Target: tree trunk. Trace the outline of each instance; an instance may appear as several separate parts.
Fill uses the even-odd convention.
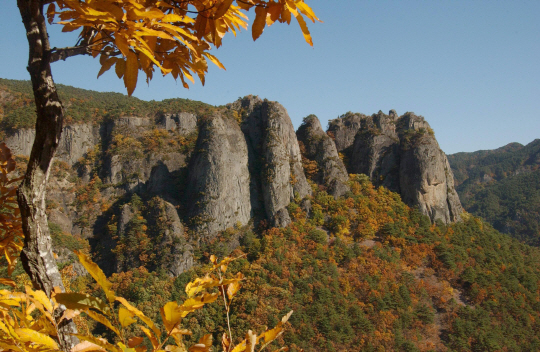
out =
[[[45,200],[47,182],[53,157],[59,142],[63,125],[63,108],[58,96],[51,72],[50,63],[50,48],[43,10],[42,0],[16,0],[26,29],[29,46],[29,55],[28,70],[31,77],[37,113],[36,130],[36,136],[28,163],[27,171],[18,191],[18,202],[20,208],[25,239],[21,259],[24,268],[30,277],[35,288],[43,290],[49,297],[53,288],[58,287],[64,292],[62,280],[52,253],[51,240],[46,213]],[[75,325],[71,320],[65,321],[59,327],[58,341],[63,351],[68,351],[79,341],[70,334],[76,333]],[[55,312],[56,320],[62,315],[63,309],[59,309]]]

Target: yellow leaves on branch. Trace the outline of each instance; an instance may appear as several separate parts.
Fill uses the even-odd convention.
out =
[[[156,66],[163,75],[171,74],[175,79],[180,78],[185,88],[190,88],[184,79],[194,82],[193,74],[197,75],[203,85],[208,68],[207,59],[224,70],[220,61],[208,52],[212,46],[219,48],[226,33],[231,32],[234,36],[242,29],[247,29],[247,17],[243,11],[249,11],[254,7],[255,17],[252,28],[252,36],[254,40],[260,37],[265,27],[277,22],[290,24],[292,16],[296,18],[307,43],[314,45],[304,17],[314,22],[319,20],[309,6],[302,0],[187,0],[183,1],[171,0],[56,0],[50,3],[46,14],[50,24],[58,16],[65,32],[80,30],[80,42],[87,47],[93,57],[100,56],[101,67],[98,77],[114,66],[116,74],[123,79],[129,95],[133,93],[137,83],[139,69],[146,74],[147,83],[151,80]]]
[[[24,236],[22,232],[22,226],[19,209],[17,203],[17,183],[23,178],[14,176],[15,166],[15,162],[9,149],[3,141],[0,145],[0,209],[4,209],[0,214],[0,254],[6,258],[8,265],[8,275],[11,275],[15,267],[16,262],[22,249]],[[13,285],[12,281],[8,279],[0,279],[2,284]]]

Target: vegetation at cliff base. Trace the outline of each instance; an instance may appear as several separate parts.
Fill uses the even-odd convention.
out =
[[[540,341],[535,332],[540,328],[540,251],[501,234],[478,218],[464,213],[462,222],[453,225],[431,224],[428,218],[403,204],[398,195],[383,188],[375,189],[365,176],[353,176],[351,183],[352,192],[337,200],[315,185],[309,212],[297,202],[288,205],[293,223],[286,228],[244,227],[231,228],[212,239],[203,242],[196,254],[201,264],[207,262],[210,253],[245,257],[230,264],[230,270],[246,273],[244,286],[231,308],[230,323],[234,335],[238,336],[249,327],[259,330],[277,323],[277,318],[292,310],[291,327],[283,338],[293,351],[387,350],[406,351],[496,351],[500,350],[527,351],[540,349]],[[204,272],[204,266],[199,266],[172,279],[159,269],[162,258],[145,255],[145,249],[141,248],[134,257],[146,259],[133,268],[126,267],[110,279],[115,290],[150,317],[159,320],[158,308],[169,300],[184,301],[187,297],[183,289],[187,283]],[[221,310],[210,305],[194,314],[183,326],[194,333],[186,341],[196,341],[207,334],[212,334],[215,340],[226,331],[226,314]],[[158,224],[146,221],[141,212],[133,228],[142,233],[151,233]],[[116,250],[119,257],[132,258],[136,247],[124,245],[122,239]],[[232,251],[228,243],[239,235],[241,247]],[[94,333],[107,332],[98,326]],[[136,196],[134,206],[142,206]]]

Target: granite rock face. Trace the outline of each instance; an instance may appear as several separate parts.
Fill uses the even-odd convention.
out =
[[[373,183],[378,186],[382,185],[395,192],[400,192],[399,173],[399,162],[400,152],[399,147],[400,143],[398,134],[396,131],[397,114],[392,114],[386,115],[380,112],[362,120],[361,125],[353,144],[349,158],[349,162],[351,173],[360,173],[368,175]]]
[[[77,124],[73,125],[68,125],[64,127],[62,135],[55,157],[58,160],[65,162],[70,166],[72,166],[99,142],[100,138],[99,131],[99,127],[89,124]],[[31,150],[35,137],[35,131],[32,129],[22,129],[16,131],[11,135],[6,138],[6,144],[12,151],[14,155],[30,155]]]
[[[292,123],[285,109],[279,103],[263,101],[256,97],[249,96],[228,105],[228,109],[204,119],[200,123],[200,128],[196,148],[188,168],[188,178],[184,202],[188,205],[187,217],[192,218],[195,228],[211,236],[220,231],[239,223],[246,224],[253,218],[257,220],[267,219],[272,226],[287,226],[291,221],[286,207],[296,197],[303,198],[312,192],[305,176],[301,161],[300,149]]]
[[[336,198],[340,197],[350,190],[348,184],[348,174],[344,164],[340,158],[335,144],[329,136],[323,130],[319,120],[315,115],[310,115],[304,119],[303,124],[298,128],[297,135],[299,142],[304,148],[303,156],[312,161],[316,162],[318,168],[317,173],[314,177],[314,181],[321,185],[325,185],[330,193]]]
[[[421,212],[429,216],[432,221],[440,220],[446,223],[459,221],[462,210],[460,201],[454,186],[454,178],[446,156],[439,146],[428,123],[423,118],[407,112],[400,120],[398,124],[401,133],[401,143],[400,184],[402,198],[406,203],[417,205]]]
[[[250,176],[248,168],[248,151],[244,136],[238,124],[234,119],[216,113],[201,122],[199,134],[195,152],[190,162],[189,167],[185,201],[188,207],[187,216],[195,218],[194,224],[197,229],[209,235],[233,226],[238,222],[245,224],[249,222],[252,214],[250,188]]]
[[[189,134],[197,131],[197,118],[194,114],[185,112],[180,112],[172,114],[170,113],[164,114],[159,118],[159,123],[165,130],[179,131],[180,134],[185,135],[189,135]]]
[[[354,142],[356,134],[360,130],[362,121],[366,116],[362,114],[348,113],[337,119],[330,120],[328,130],[329,134],[333,136],[338,151],[347,155]]]
[[[462,208],[454,184],[453,175],[445,155],[440,148],[429,125],[423,118],[412,113],[407,113],[400,117],[393,110],[387,115],[381,112],[368,117],[363,117],[359,120],[358,115],[350,114],[344,117],[342,121],[334,120],[330,122],[331,129],[336,137],[336,146],[340,146],[344,152],[348,152],[349,168],[350,173],[362,173],[368,175],[375,186],[383,186],[393,191],[400,193],[404,202],[412,206],[417,206],[423,214],[428,215],[432,221],[440,220],[446,223],[459,221]],[[353,143],[349,145],[350,141],[350,136],[356,128],[359,121],[360,125],[355,135]]]
[[[258,182],[251,189],[261,191],[265,213],[267,218],[273,226],[285,226],[290,223],[290,219],[286,207],[296,196],[301,199],[311,194],[311,189],[306,179],[302,165],[300,149],[292,123],[285,108],[276,102],[262,101],[258,98],[246,97],[239,103],[243,108],[244,120],[242,126],[250,153],[250,171],[252,175]]]

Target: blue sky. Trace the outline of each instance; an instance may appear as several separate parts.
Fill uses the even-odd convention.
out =
[[[314,41],[314,48],[306,44],[296,23],[289,26],[277,24],[267,29],[256,43],[252,41],[250,32],[243,32],[237,37],[227,36],[221,48],[212,52],[226,65],[226,72],[211,66],[204,87],[197,84],[186,90],[171,77],[156,77],[148,86],[141,78],[134,95],[145,100],[181,97],[219,105],[231,102],[244,95],[253,94],[279,102],[286,107],[297,128],[303,117],[312,113],[318,116],[322,124],[348,111],[370,114],[395,109],[400,115],[410,110],[425,117],[434,129],[441,148],[447,153],[496,148],[511,142],[529,143],[540,135],[540,1],[420,1],[306,0],[324,22],[309,25]],[[27,43],[15,0],[2,0],[0,6],[1,51],[0,56],[0,78],[26,79]],[[77,57],[53,64],[53,75],[56,82],[92,90],[125,92],[123,84],[111,71],[96,80],[99,62],[88,57]],[[73,45],[77,37],[60,32],[59,26],[51,26],[50,35],[53,46]]]

